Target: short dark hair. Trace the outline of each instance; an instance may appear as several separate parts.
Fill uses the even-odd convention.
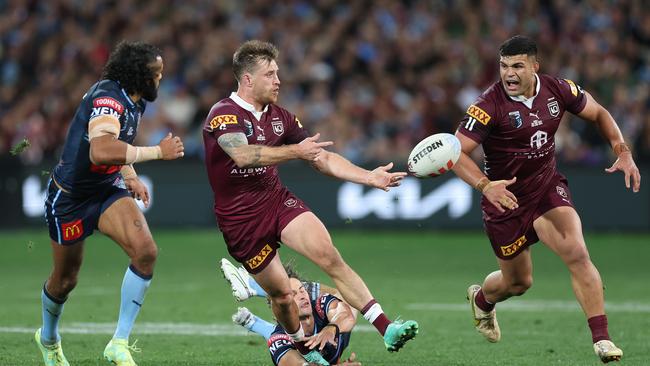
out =
[[[161,55],[160,50],[154,46],[143,42],[136,42],[122,41],[116,47],[109,57],[108,61],[103,69],[102,78],[117,81],[120,85],[129,94],[142,94],[147,88],[148,83],[155,77],[149,65],[156,61],[157,57]]]
[[[532,39],[521,35],[517,35],[507,40],[500,46],[499,53],[500,56],[512,56],[516,55],[525,54],[529,56],[537,56],[537,45]]]
[[[257,40],[249,40],[241,45],[236,51],[233,56],[233,71],[238,82],[245,71],[246,72],[252,72],[259,60],[263,60],[269,62],[277,59],[279,52],[276,46],[270,43]]]

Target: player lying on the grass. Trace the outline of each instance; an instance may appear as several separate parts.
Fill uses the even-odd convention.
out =
[[[317,349],[328,363],[333,365],[337,364],[350,339],[350,333],[356,322],[356,314],[350,306],[332,294],[324,293],[319,295],[316,299],[312,299],[305,287],[305,282],[295,277],[290,277],[290,285],[294,294],[294,300],[299,310],[299,319],[305,331],[305,336],[310,338],[305,345],[311,349]],[[271,357],[275,365],[282,366],[303,366],[306,361],[294,346],[293,342],[282,326],[273,324],[253,314],[246,308],[240,308],[233,316],[233,321],[251,331],[263,336],[267,341]],[[351,357],[340,365],[362,365],[355,361],[355,356],[353,352]]]
[[[610,339],[604,304],[603,286],[599,272],[591,261],[583,235],[580,218],[574,207],[567,179],[557,171],[555,157],[555,134],[566,110],[596,125],[608,142],[617,158],[607,172],[623,171],[626,186],[636,192],[640,189],[640,175],[631,154],[615,121],[607,110],[590,95],[572,81],[538,73],[537,45],[530,38],[517,35],[502,44],[500,50],[500,80],[487,89],[468,110],[456,133],[463,150],[454,170],[458,176],[481,192],[484,226],[498,260],[500,270],[490,273],[485,279],[482,286],[472,285],[467,291],[474,316],[476,328],[492,343],[500,340],[500,332],[495,313],[495,304],[514,296],[523,295],[532,285],[532,256],[529,246],[540,240],[563,260],[570,273],[574,292],[586,316],[591,332],[594,350],[603,362],[618,361],[623,353]],[[469,156],[481,143],[485,156],[485,175]]]

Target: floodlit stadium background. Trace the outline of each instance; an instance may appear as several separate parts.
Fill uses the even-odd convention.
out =
[[[237,88],[230,67],[233,50],[251,37],[271,41],[280,48],[281,105],[294,112],[308,129],[336,142],[332,149],[363,166],[394,161],[402,170],[410,149],[425,136],[438,132],[453,132],[468,105],[498,77],[497,47],[513,34],[527,34],[538,41],[541,72],[572,79],[588,91],[613,114],[633,150],[643,176],[648,177],[650,159],[650,10],[645,1],[268,1],[0,1],[0,249],[0,290],[6,303],[0,308],[0,365],[36,364],[38,355],[28,332],[40,322],[38,292],[51,266],[48,239],[42,216],[42,194],[47,175],[57,161],[70,119],[85,90],[98,79],[111,48],[122,39],[149,41],[161,48],[166,67],[158,101],[148,106],[138,133],[137,145],[155,145],[169,130],[185,139],[186,156],[181,162],[152,162],[135,167],[153,192],[153,204],[146,214],[162,253],[155,280],[135,332],[145,342],[140,364],[268,364],[262,341],[233,334],[228,315],[237,308],[215,270],[218,259],[226,253],[211,212],[212,198],[202,163],[201,125],[211,105]],[[505,336],[522,343],[515,351],[502,344],[490,349],[474,332],[462,303],[465,288],[495,267],[481,224],[478,195],[450,174],[435,180],[407,180],[402,188],[386,194],[324,178],[299,162],[282,167],[282,179],[333,229],[333,239],[347,260],[363,276],[390,314],[420,319],[423,334],[397,356],[384,354],[380,340],[362,327],[349,346],[368,364],[441,364],[593,365],[586,326],[574,302],[565,268],[542,245],[535,245],[536,283],[532,291],[501,314]],[[594,127],[569,116],[556,135],[558,161],[569,180],[594,259],[604,278],[612,331],[626,351],[627,365],[642,364],[650,350],[642,337],[647,330],[650,295],[640,292],[650,274],[642,259],[649,258],[650,198],[646,184],[637,195],[624,189],[622,175],[608,176],[602,171],[612,163],[613,155]],[[95,365],[117,314],[117,295],[126,257],[107,239],[97,234],[88,240],[85,265],[62,322],[68,358]],[[26,137],[31,147],[16,157],[8,151]],[[316,279],[326,280],[311,264],[298,260],[303,270]],[[263,304],[250,304],[262,314],[269,314]],[[534,350],[532,361],[525,361],[526,350]],[[283,249],[283,259],[295,256]]]

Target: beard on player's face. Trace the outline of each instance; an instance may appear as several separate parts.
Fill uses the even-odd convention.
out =
[[[153,102],[157,98],[158,92],[158,87],[154,81],[153,79],[149,79],[145,84],[145,87],[141,94],[142,98],[146,100],[146,101]]]

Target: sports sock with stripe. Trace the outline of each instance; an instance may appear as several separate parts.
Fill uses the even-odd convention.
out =
[[[151,282],[152,275],[146,276],[140,273],[131,264],[127,269],[124,277],[121,289],[121,302],[117,328],[113,338],[128,339],[136,318],[144,301],[145,294]]]
[[[386,329],[391,322],[385,315],[379,303],[375,302],[377,301],[373,299],[361,309],[362,316],[367,320],[372,323],[382,336],[385,334]]]
[[[42,300],[42,316],[43,322],[41,330],[41,342],[45,345],[50,345],[60,341],[60,336],[58,332],[58,325],[61,313],[63,312],[65,299],[61,300],[56,298],[47,292],[46,285],[44,285],[41,296]]]

